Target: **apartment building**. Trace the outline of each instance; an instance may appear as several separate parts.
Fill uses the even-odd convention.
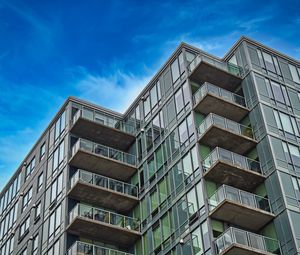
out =
[[[241,37],[222,59],[182,42],[124,114],[118,113],[73,97],[68,98],[2,191],[0,197],[0,255],[24,255],[28,254],[67,255],[243,255],[300,254],[300,69],[300,63],[292,58],[248,38]]]

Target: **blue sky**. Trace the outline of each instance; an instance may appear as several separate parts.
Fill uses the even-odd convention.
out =
[[[93,0],[87,1],[25,0],[0,0],[0,164],[0,190],[13,173],[60,106],[70,94],[118,111],[124,111],[133,99],[181,41],[185,41],[213,54],[221,57],[241,35],[249,36],[298,59],[300,58],[300,1],[239,1],[235,0],[217,1],[124,1],[105,1]]]

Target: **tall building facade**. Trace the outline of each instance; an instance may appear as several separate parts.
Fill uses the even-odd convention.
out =
[[[0,255],[46,254],[51,255],[199,255],[225,254],[229,255],[276,254],[289,255],[300,254],[300,88],[300,63],[291,58],[243,36],[221,60],[192,46],[182,43],[153,78],[124,114],[117,113],[75,98],[68,98],[0,194]]]

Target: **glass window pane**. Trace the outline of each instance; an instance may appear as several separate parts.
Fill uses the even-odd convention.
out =
[[[178,59],[177,59],[171,64],[172,76],[173,83],[179,78],[180,74],[179,72]]]
[[[266,66],[266,70],[267,69],[272,72],[276,73],[275,67],[273,63],[271,55],[267,54],[268,53],[263,52],[263,56],[265,61]]]
[[[184,104],[182,94],[181,89],[179,89],[176,93],[175,95],[176,109],[177,114],[180,113],[184,106]]]
[[[289,63],[289,68],[291,72],[292,76],[294,82],[299,83],[300,83],[300,80],[297,72],[296,67],[290,64]]]
[[[281,112],[279,113],[282,123],[282,125],[285,131],[292,134],[294,133],[293,130],[289,116]]]
[[[187,105],[190,101],[189,87],[187,82],[185,82],[182,88],[183,88],[183,94],[184,100],[184,104]]]
[[[158,101],[157,94],[156,86],[154,85],[155,86],[151,89],[150,93],[151,101],[151,106],[152,108],[156,105]]]
[[[147,116],[149,114],[150,110],[150,97],[149,96],[145,99],[144,104],[144,116]]]
[[[186,153],[188,154],[183,158],[183,167],[184,173],[187,173],[189,175],[193,172],[191,160],[190,153]]]
[[[282,127],[278,112],[274,110],[273,110],[276,122],[278,128],[282,130]]]
[[[179,133],[180,143],[183,144],[186,140],[187,142],[188,136],[186,121],[183,121],[179,126]]]
[[[274,98],[275,100],[281,102],[279,103],[285,104],[284,96],[280,87],[280,85],[276,83],[271,81],[271,86],[274,94]]]

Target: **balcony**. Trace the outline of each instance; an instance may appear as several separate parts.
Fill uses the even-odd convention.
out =
[[[221,116],[237,122],[241,121],[248,113],[249,111],[246,106],[244,98],[238,95],[228,91],[206,82],[199,88],[193,96],[193,103],[195,111],[206,115],[210,113],[214,113]]]
[[[261,183],[266,179],[261,173],[261,168],[259,162],[221,148],[216,147],[202,162],[202,166],[204,173],[204,177],[208,180],[210,180],[216,183],[224,184],[248,191],[252,191]]]
[[[122,246],[123,247],[128,247],[132,245],[140,238],[141,234],[139,231],[139,223],[136,219],[104,210],[99,208],[95,208],[84,204],[77,204],[70,213],[69,218],[69,225],[66,230],[71,234],[85,238],[88,238]]]
[[[79,139],[73,146],[71,152],[71,159],[68,163],[78,168],[85,169],[89,170],[98,174],[104,175],[111,178],[127,182],[133,174],[137,171],[136,166],[136,158],[134,155],[123,152],[103,145],[97,144],[87,140]]]
[[[116,250],[105,247],[99,246],[78,241],[74,243],[69,250],[68,249],[67,255],[135,255],[133,254]]]
[[[71,198],[92,204],[101,206],[112,209],[119,212],[124,213],[131,211],[138,203],[138,190],[136,186],[126,183],[122,182],[100,175],[94,174],[90,172],[83,170],[79,170],[71,177],[71,186],[70,190],[68,194]]]
[[[98,114],[94,112],[87,110],[78,110],[74,116],[73,116],[71,128],[70,132],[86,139],[91,140],[104,145],[108,145],[114,148],[122,150],[126,150],[135,140],[135,130],[134,125],[128,124],[109,116],[105,116],[102,114]]]
[[[232,186],[223,185],[209,198],[210,212],[210,217],[236,225],[240,226],[249,230],[257,232],[274,218],[274,214],[271,211],[269,200],[251,193],[231,187]],[[249,224],[249,219],[251,219],[251,224]]]
[[[221,87],[225,89],[230,91],[234,91],[240,84],[242,80],[242,69],[235,65],[227,62],[222,62],[207,56],[203,56],[197,55],[188,67],[190,75],[190,80],[194,81],[199,84],[201,84],[205,82],[209,82],[213,84],[216,84]]]
[[[215,240],[216,252],[217,254],[222,255],[264,255],[281,254],[280,249],[279,243],[277,240],[273,239],[235,228],[229,228],[218,238]]]
[[[198,129],[198,141],[211,147],[216,147],[218,146],[229,150],[236,153],[242,154],[246,153],[255,147],[257,143],[253,137],[253,133],[251,128],[240,124],[212,113],[210,114],[203,120]]]

